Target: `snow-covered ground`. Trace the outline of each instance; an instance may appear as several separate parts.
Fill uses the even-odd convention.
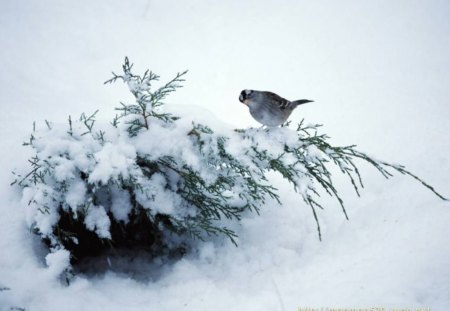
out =
[[[69,114],[75,116],[100,109],[99,117],[109,121],[114,114],[113,107],[128,96],[126,86],[103,86],[112,70],[118,71],[125,55],[134,62],[138,72],[150,68],[166,79],[185,69],[190,70],[185,87],[168,98],[172,108],[199,114],[204,110],[231,127],[257,126],[238,99],[241,89],[250,88],[274,91],[290,99],[308,98],[316,101],[297,109],[291,119],[325,124],[324,130],[339,145],[357,144],[360,149],[379,158],[404,164],[446,196],[450,197],[450,87],[450,4],[446,1],[237,1],[27,1],[5,0],[0,2],[0,133],[1,137],[0,168],[0,286],[10,289],[0,291],[0,311],[15,307],[36,310],[295,310],[299,308],[430,308],[434,311],[450,308],[450,225],[450,203],[442,201],[410,178],[399,176],[386,181],[371,168],[361,167],[366,188],[357,199],[345,179],[338,176],[339,188],[349,210],[350,221],[345,220],[336,202],[324,198],[326,209],[320,213],[323,229],[323,242],[319,242],[310,209],[275,175],[272,182],[281,188],[284,206],[270,205],[263,208],[260,215],[250,215],[242,221],[238,249],[230,243],[206,242],[198,251],[174,263],[133,263],[140,276],[117,272],[79,277],[67,288],[56,279],[56,270],[46,268],[38,241],[25,224],[25,207],[19,204],[20,195],[10,186],[12,169],[25,165],[30,152],[20,144],[32,128],[32,122],[48,120],[64,122]]]

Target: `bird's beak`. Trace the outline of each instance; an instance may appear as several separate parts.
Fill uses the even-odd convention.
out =
[[[247,105],[248,105],[248,99],[244,99],[242,95],[239,97],[239,101],[244,104]]]

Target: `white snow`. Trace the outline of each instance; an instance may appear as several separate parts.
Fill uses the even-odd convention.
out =
[[[27,139],[34,120],[45,127],[45,118],[56,128],[71,116],[100,109],[98,117],[110,122],[120,100],[132,100],[125,85],[101,86],[112,70],[116,71],[127,54],[138,72],[150,68],[162,76],[162,81],[185,69],[190,69],[185,86],[167,98],[167,108],[185,117],[217,123],[218,132],[234,127],[258,126],[238,100],[239,92],[247,87],[274,91],[287,98],[310,98],[316,102],[295,111],[290,119],[325,124],[324,131],[339,145],[358,144],[360,149],[379,158],[404,164],[448,197],[450,178],[449,102],[450,6],[446,1],[418,2],[402,1],[306,1],[290,2],[268,1],[225,1],[217,3],[168,1],[7,1],[0,2],[1,73],[0,78],[0,134],[2,145],[0,158],[0,285],[11,289],[0,291],[0,311],[18,307],[28,310],[296,310],[300,308],[383,308],[446,310],[450,307],[450,226],[450,206],[407,177],[399,176],[387,181],[362,164],[361,170],[365,183],[361,198],[356,198],[344,175],[337,178],[339,194],[345,199],[350,219],[346,222],[336,201],[323,197],[325,210],[319,212],[324,240],[319,243],[312,213],[297,194],[276,175],[271,179],[282,195],[283,207],[270,202],[257,214],[249,214],[234,228],[239,234],[238,247],[220,239],[198,244],[198,251],[175,262],[147,262],[143,257],[132,262],[111,260],[111,264],[123,268],[97,275],[78,275],[69,286],[59,283],[58,275],[68,264],[68,255],[63,249],[50,255],[28,227],[39,215],[33,204],[27,205],[35,193],[20,194],[9,185],[13,178],[8,172],[24,165],[32,154],[20,144]],[[81,143],[65,142],[61,137],[51,137],[45,145],[49,155],[60,151],[62,156],[54,160],[61,179],[72,175],[73,169],[64,158],[76,159],[78,168],[92,169],[93,159],[86,157],[85,146],[97,151],[98,162],[117,160],[116,171],[99,171],[96,180],[105,180],[109,174],[123,174],[127,163],[122,161],[136,152],[125,143],[104,149],[86,136],[75,136]],[[106,238],[109,232],[104,208],[97,206],[91,209],[88,225]],[[167,142],[174,152],[185,152],[187,161],[197,165],[183,141]],[[68,206],[75,209],[84,190],[80,185],[66,199]],[[45,217],[38,226],[42,232],[49,231],[57,220]],[[121,210],[113,206],[111,211],[117,219],[127,219],[128,206]],[[157,143],[150,139],[139,143],[142,148],[154,147]],[[239,145],[228,145],[229,153],[238,154],[242,150]],[[188,120],[178,130],[186,130],[192,125]],[[121,137],[107,137],[115,144]],[[48,201],[51,214],[55,207]],[[68,131],[65,123],[61,133]]]
[[[86,193],[86,187],[85,183],[79,181],[75,181],[72,186],[71,184],[65,198],[65,200],[71,209],[74,215],[76,215],[76,211],[78,210],[78,206],[82,205],[83,204],[85,200],[84,200]]]
[[[53,278],[57,279],[61,274],[64,270],[68,268],[70,263],[70,252],[66,250],[61,249],[48,254],[45,258],[46,263],[48,267],[48,274],[50,274]]]
[[[94,169],[89,176],[89,183],[95,183],[106,184],[109,179],[116,178],[121,175],[125,180],[129,175],[129,168],[133,163],[136,156],[136,151],[132,145],[125,143],[118,143],[114,144],[107,142],[100,151],[94,154],[96,164]]]
[[[92,231],[95,231],[99,237],[104,238],[112,238],[109,231],[110,227],[110,221],[103,206],[92,206],[94,205],[88,207],[87,213],[84,221],[86,225],[86,227]]]
[[[157,158],[167,154],[182,155],[185,163],[195,168],[200,168],[200,164],[196,155],[197,152],[193,150],[192,144],[189,142],[189,138],[187,134],[192,128],[191,119],[188,122],[176,127],[176,131],[174,131],[174,137],[168,137],[167,135],[168,131],[160,124],[156,122],[150,124],[150,131],[141,135],[136,139],[137,151],[145,154],[149,154],[150,158],[156,159]]]
[[[22,206],[27,207],[25,210],[25,218],[30,228],[34,222],[35,223],[40,232],[44,235],[48,235],[52,233],[54,225],[56,224],[59,219],[59,214],[57,211],[58,207],[52,199],[53,196],[58,194],[51,186],[45,185],[40,185],[33,189],[27,188],[23,189],[23,195],[20,201]]]
[[[113,187],[111,193],[112,198],[111,211],[112,212],[115,219],[121,221],[128,222],[128,218],[129,214],[131,211],[132,207],[130,203],[130,196],[128,192],[122,190],[117,187]]]

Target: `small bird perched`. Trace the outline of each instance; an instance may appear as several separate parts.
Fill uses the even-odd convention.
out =
[[[313,101],[304,99],[300,100],[292,101],[285,99],[274,93],[266,91],[247,90],[247,89],[241,92],[238,100],[249,107],[250,113],[255,120],[269,127],[275,127],[284,123],[288,118],[294,109],[298,106]]]

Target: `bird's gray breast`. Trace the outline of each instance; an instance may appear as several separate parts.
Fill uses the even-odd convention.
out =
[[[250,113],[254,119],[263,124],[269,126],[277,126],[285,122],[286,118],[285,113],[275,105],[271,102],[267,101],[263,101],[259,102],[253,102],[249,104]]]

